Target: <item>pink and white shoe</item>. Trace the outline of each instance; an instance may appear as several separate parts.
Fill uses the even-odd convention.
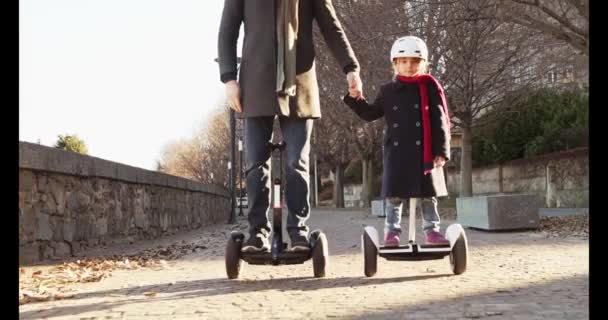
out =
[[[426,233],[426,244],[433,245],[449,245],[450,243],[440,232],[436,231],[430,231]]]
[[[398,233],[394,231],[389,231],[385,233],[384,244],[385,247],[398,247],[400,242],[399,233]]]

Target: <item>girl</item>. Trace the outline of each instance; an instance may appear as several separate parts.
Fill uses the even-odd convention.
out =
[[[402,208],[410,198],[423,198],[420,202],[423,219],[422,227],[426,237],[426,244],[450,244],[440,232],[440,220],[437,208],[437,197],[448,195],[442,166],[449,160],[450,142],[450,122],[446,103],[442,87],[436,79],[427,73],[428,50],[423,40],[412,35],[397,39],[391,49],[390,57],[395,75],[392,81],[382,85],[374,102],[370,104],[353,89],[342,100],[362,119],[370,122],[384,117],[386,122],[383,144],[383,163],[384,167],[382,189],[382,196],[386,199],[384,239],[386,247],[399,246],[401,228],[400,224]]]

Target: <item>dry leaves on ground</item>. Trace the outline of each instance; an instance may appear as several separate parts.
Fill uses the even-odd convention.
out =
[[[66,262],[45,272],[38,270],[28,276],[24,269],[20,269],[20,286],[19,303],[23,304],[38,301],[45,301],[69,298],[74,296],[74,292],[66,286],[71,283],[97,282],[107,277],[111,276],[111,272],[117,269],[130,270],[141,268],[151,268],[155,270],[161,270],[167,267],[167,260],[175,260],[187,254],[208,248],[200,243],[189,243],[183,241],[166,246],[159,246],[155,248],[147,249],[132,255],[116,255],[99,258],[86,258],[72,262]]]
[[[588,238],[589,234],[589,214],[579,214],[560,217],[542,217],[540,221],[540,231],[548,237],[575,237]]]

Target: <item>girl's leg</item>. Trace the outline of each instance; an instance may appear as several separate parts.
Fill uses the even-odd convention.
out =
[[[429,198],[422,198],[420,203],[421,207],[422,215],[422,228],[425,233],[432,231],[440,231],[440,219],[437,208],[437,201],[436,197],[431,197]]]
[[[385,199],[385,213],[386,217],[385,219],[384,238],[385,246],[399,246],[399,236],[401,232],[401,215],[403,203],[402,199],[397,197],[390,197]]]
[[[421,199],[421,208],[423,220],[423,224],[422,226],[426,236],[426,244],[449,244],[449,241],[443,237],[443,235],[439,232],[440,228],[440,219],[437,208],[437,198],[435,197]]]

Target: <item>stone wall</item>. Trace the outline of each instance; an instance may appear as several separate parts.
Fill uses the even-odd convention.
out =
[[[482,194],[505,193],[536,193],[541,197],[543,205],[547,207],[589,207],[589,161],[587,148],[580,148],[562,152],[549,154],[532,158],[514,160],[501,165],[478,168],[473,168],[473,191],[475,195]],[[450,194],[459,195],[460,171],[448,170],[448,187]]]
[[[345,184],[344,187],[344,202],[345,208],[353,208],[364,207],[363,201],[361,200],[362,186],[361,184]]]
[[[53,258],[77,256],[89,247],[106,244],[118,243],[158,237],[166,234],[195,229],[226,220],[230,209],[229,193],[222,187],[201,184],[190,180],[62,150],[25,142],[19,142],[19,264],[27,264]]]

